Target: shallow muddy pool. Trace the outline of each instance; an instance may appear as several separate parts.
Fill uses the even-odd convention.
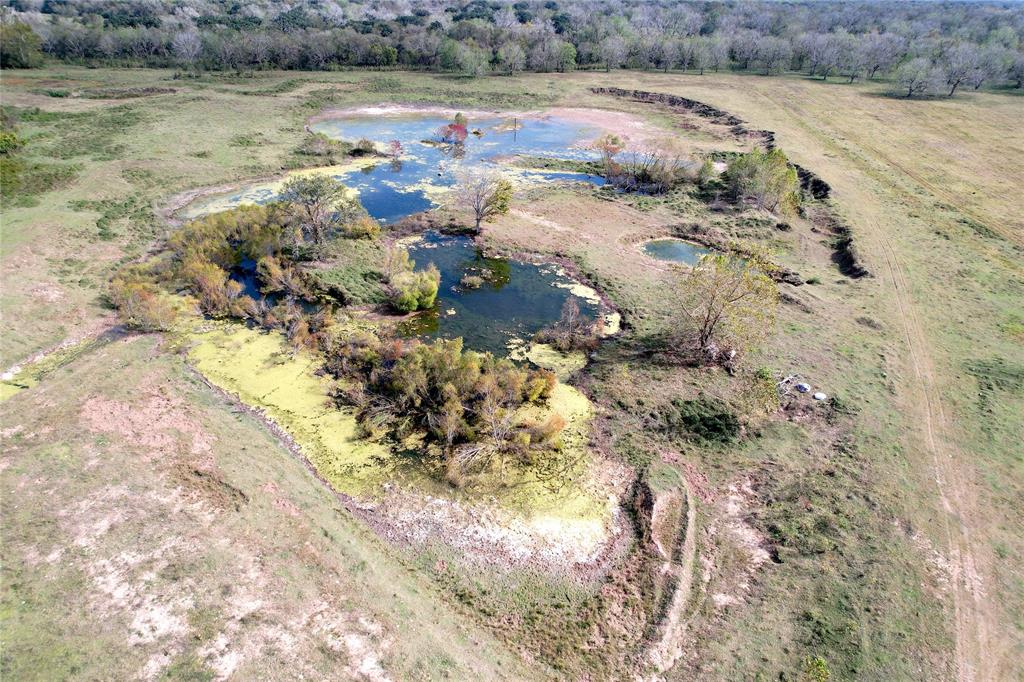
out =
[[[437,206],[461,169],[473,166],[496,167],[501,157],[527,156],[582,160],[598,158],[585,144],[599,135],[598,129],[560,117],[536,116],[524,118],[495,116],[469,120],[466,140],[460,144],[438,144],[435,132],[452,119],[436,114],[403,114],[389,115],[346,115],[317,122],[310,127],[334,139],[355,142],[361,139],[372,140],[381,150],[394,140],[400,141],[403,152],[396,160],[378,158],[353,160],[346,165],[304,171],[322,170],[352,189],[372,217],[387,223]],[[277,196],[283,181],[277,180],[250,184],[234,191],[203,197],[184,209],[181,214],[187,218],[229,209],[244,203],[266,204]],[[605,181],[599,176],[571,172],[531,170],[502,166],[503,171],[520,184],[553,181],[582,181],[600,185]]]
[[[703,256],[712,253],[711,250],[683,240],[674,238],[663,238],[649,241],[643,244],[642,249],[645,254],[659,260],[682,263],[691,266],[695,266]]]
[[[448,338],[463,337],[467,348],[514,356],[524,352],[534,334],[558,319],[565,301],[571,297],[575,298],[583,315],[591,319],[602,313],[602,306],[594,293],[571,279],[556,265],[485,257],[469,237],[447,236],[430,232],[407,248],[420,269],[433,262],[442,274],[436,306],[402,324],[399,331],[402,335],[426,338]],[[465,277],[479,277],[482,281],[468,287]]]

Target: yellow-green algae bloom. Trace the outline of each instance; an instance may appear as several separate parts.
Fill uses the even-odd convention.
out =
[[[542,463],[536,466],[509,466],[503,471],[486,471],[464,490],[456,490],[432,477],[425,466],[400,455],[384,443],[363,439],[354,411],[336,407],[328,397],[333,379],[315,374],[322,361],[317,354],[292,348],[282,335],[253,329],[237,323],[201,321],[185,332],[190,363],[213,384],[235,396],[246,405],[256,409],[292,437],[319,474],[339,492],[367,502],[381,498],[387,485],[399,485],[413,493],[440,496],[470,504],[495,504],[502,510],[527,519],[529,524],[548,535],[552,524],[569,524],[564,531],[596,541],[607,535],[606,525],[615,510],[609,491],[594,480],[588,443],[592,404],[578,389],[559,383],[547,404],[522,407],[518,416],[521,421],[542,421],[555,411],[566,420],[559,450],[541,454]]]

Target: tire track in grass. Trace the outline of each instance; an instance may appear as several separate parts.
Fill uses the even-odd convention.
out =
[[[875,223],[874,228],[884,247],[883,253],[893,287],[920,399],[916,401],[922,416],[925,441],[932,458],[935,479],[942,505],[947,514],[943,521],[949,552],[949,562],[953,592],[957,650],[958,678],[961,682],[996,679],[990,629],[996,619],[985,600],[974,546],[973,531],[968,514],[974,506],[966,498],[970,495],[968,484],[958,466],[965,454],[956,446],[935,380],[932,361],[922,326],[912,305],[903,299],[909,288],[904,271],[889,241],[883,235],[879,226]]]
[[[966,515],[977,507],[967,497],[969,493],[968,483],[959,467],[964,455],[955,444],[936,384],[929,344],[913,304],[907,297],[910,290],[901,264],[883,228],[875,221],[864,221],[862,226],[870,228],[871,236],[881,244],[915,381],[907,386],[916,394],[910,397],[920,413],[925,445],[929,454],[941,504],[945,513],[942,523],[949,557],[953,608],[954,654],[958,682],[984,682],[997,679],[997,668],[991,647],[992,632],[1000,626],[993,604],[986,601],[981,585],[973,538],[973,529]],[[792,101],[779,101],[758,92],[761,97],[780,107],[800,128],[835,154],[844,158],[869,177],[873,177],[872,170],[836,142],[834,137],[810,124],[804,110]],[[877,151],[871,146],[851,141],[869,153]],[[891,162],[886,155],[880,155],[882,163]],[[903,170],[898,164],[892,164],[897,171]]]

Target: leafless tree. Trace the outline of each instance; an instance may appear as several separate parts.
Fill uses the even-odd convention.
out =
[[[1012,59],[1012,52],[1000,46],[990,45],[980,49],[978,67],[969,74],[966,82],[976,91],[985,83],[1002,79],[1007,74],[1008,66]]]
[[[948,50],[944,55],[940,65],[941,72],[949,89],[948,96],[952,97],[959,86],[969,79],[969,77],[981,68],[981,62],[978,48],[974,45],[961,43]]]
[[[667,20],[667,29],[670,34],[684,37],[698,35],[704,22],[703,16],[698,12],[686,5],[679,5],[668,13]]]
[[[745,70],[749,68],[752,62],[756,61],[758,47],[761,37],[758,33],[748,30],[741,30],[732,35],[730,42],[730,52],[734,61],[738,62],[740,67]]]
[[[1011,80],[1015,83],[1015,87],[1019,89],[1024,87],[1024,54],[1018,54],[1011,62],[1007,74]]]
[[[872,33],[864,37],[861,43],[861,50],[867,73],[867,78],[874,78],[879,71],[887,72],[895,66],[905,51],[905,41],[897,35],[889,33],[884,34]]]
[[[658,63],[665,72],[674,67],[679,63],[681,52],[680,41],[673,39],[664,39],[657,44],[656,58]]]
[[[520,24],[514,10],[510,6],[505,6],[494,15],[495,26],[504,31],[508,31],[518,27]]]
[[[510,75],[522,71],[526,63],[526,54],[520,45],[515,42],[510,42],[501,46],[498,51],[498,59],[504,69]]]
[[[480,228],[482,222],[501,214],[508,213],[513,191],[511,183],[498,173],[483,171],[465,171],[458,176],[453,195],[454,207],[470,212],[474,216],[476,230]]]
[[[899,68],[896,73],[896,81],[905,94],[906,98],[933,93],[938,84],[939,76],[929,59],[919,57],[908,62]]]
[[[175,56],[183,66],[192,69],[202,51],[202,44],[198,33],[193,30],[179,32],[175,35],[172,41],[172,49]]]
[[[783,71],[789,66],[792,59],[792,50],[788,41],[770,36],[765,36],[758,39],[755,49],[755,59],[764,69],[765,76]]]
[[[613,68],[619,68],[624,62],[628,53],[626,43],[617,33],[602,40],[599,46],[599,52],[606,67],[606,72]]]

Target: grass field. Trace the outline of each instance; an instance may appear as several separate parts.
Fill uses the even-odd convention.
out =
[[[611,612],[594,601],[592,590],[516,575],[460,573],[446,549],[412,555],[385,543],[361,523],[256,419],[201,381],[186,360],[153,337],[98,336],[114,323],[102,295],[112,269],[156,246],[169,229],[164,210],[184,191],[276,175],[293,165],[305,120],[327,108],[388,101],[521,110],[557,106],[590,107],[642,116],[651,130],[701,152],[742,149],[724,129],[662,107],[591,93],[589,87],[617,86],[678,95],[709,103],[770,131],[788,156],[832,185],[832,208],[847,221],[871,277],[844,278],[832,262],[831,237],[799,217],[785,233],[745,215],[723,215],[685,193],[657,199],[616,197],[588,188],[542,188],[518,197],[511,213],[487,227],[483,240],[495,249],[565,256],[624,313],[625,333],[603,345],[576,383],[596,405],[593,442],[652,480],[681,478],[695,493],[701,571],[689,603],[682,654],[669,679],[799,679],[808,657],[823,657],[835,679],[1015,679],[1024,669],[1024,505],[1024,312],[1024,99],[1012,93],[965,93],[951,100],[909,101],[887,97],[885,84],[843,84],[799,78],[612,72],[465,79],[402,73],[270,73],[175,80],[171,71],[59,69],[3,72],[3,105],[17,117],[26,161],[39,165],[15,201],[4,198],[0,229],[1,365],[6,369],[67,341],[87,341],[26,370],[3,404],[3,673],[13,679],[157,676],[172,678],[342,676],[371,679],[610,677],[643,667],[630,652],[595,643],[632,640],[640,609],[654,594],[617,565],[604,587],[637,608]],[[686,233],[696,226],[772,248],[779,263],[818,283],[787,286],[777,333],[738,376],[654,362],[642,349],[678,313],[663,292],[672,275],[637,248],[643,238]],[[718,397],[745,416],[746,436],[734,444],[696,443],[659,430],[655,416],[674,397]],[[777,374],[799,373],[838,401],[823,410],[799,402],[768,416],[745,399],[758,366]],[[174,92],[123,100],[46,96],[45,90],[144,87],[174,88]]]

